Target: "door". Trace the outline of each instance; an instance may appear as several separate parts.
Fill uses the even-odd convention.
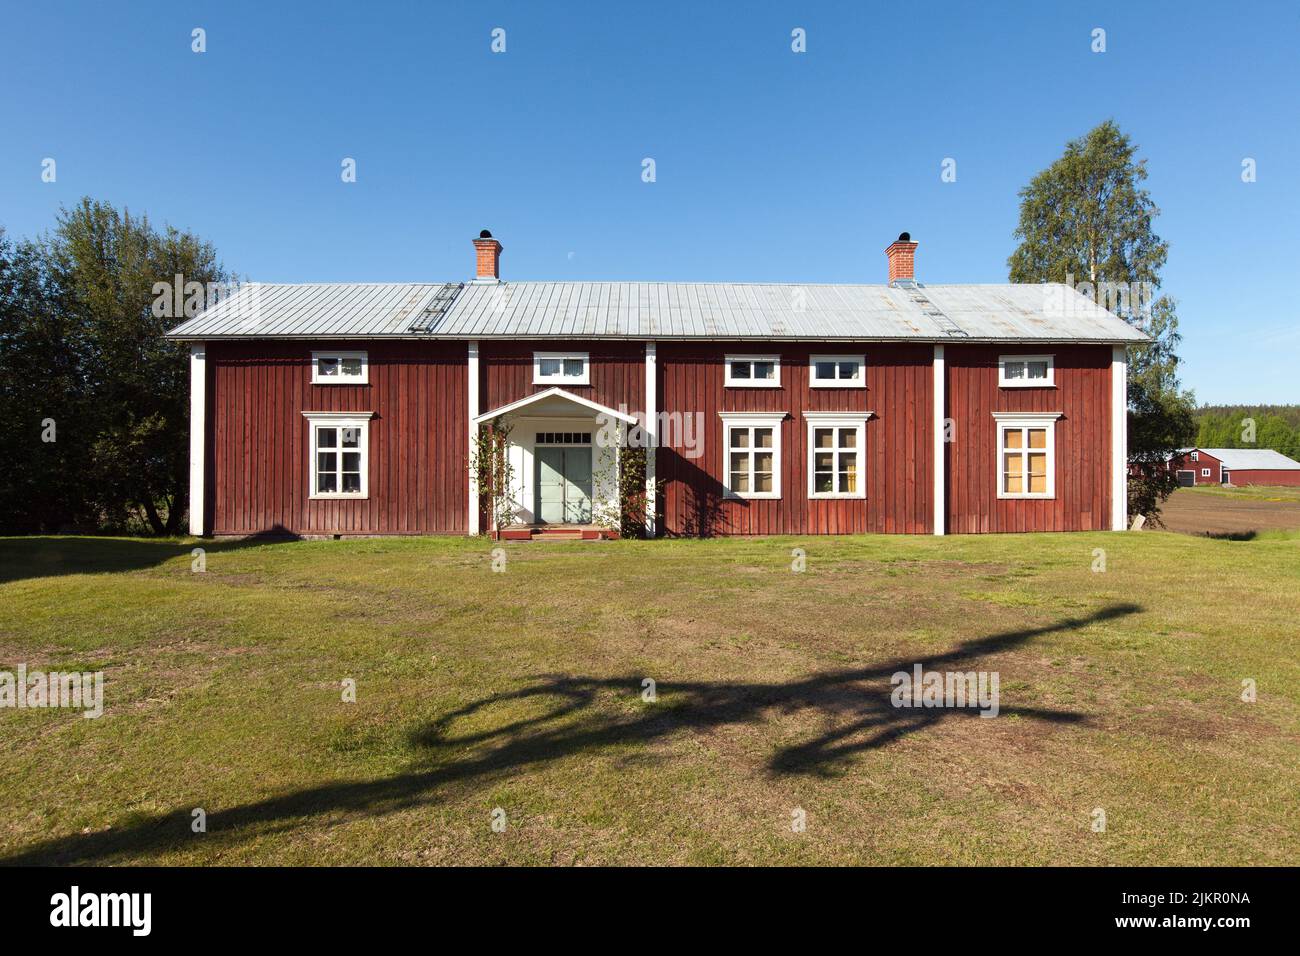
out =
[[[1176,472],[1179,486],[1190,487],[1196,484],[1194,471],[1186,470],[1180,470]]]
[[[536,452],[536,502],[535,515],[540,523],[589,523],[591,519],[592,468],[592,449],[588,447],[537,447]]]

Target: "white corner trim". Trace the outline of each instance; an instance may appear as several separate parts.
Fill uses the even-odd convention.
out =
[[[205,496],[206,404],[206,363],[205,344],[191,344],[190,351],[190,464],[189,487],[189,533],[196,537],[204,534],[206,500]]]
[[[1127,488],[1127,352],[1126,346],[1113,346],[1111,373],[1112,394],[1111,453],[1112,475],[1112,530],[1121,531],[1126,530],[1128,525]]]
[[[658,419],[657,396],[657,345],[655,341],[646,341],[645,347],[645,421],[643,429],[646,445],[646,493],[647,497],[646,518],[646,536],[653,539],[656,535],[656,515],[657,505],[656,482],[656,464],[658,441],[657,429]]]
[[[467,438],[468,442],[467,453],[468,499],[467,534],[478,535],[480,531],[480,497],[476,478],[469,470],[468,464],[472,459],[475,446],[475,436],[478,426],[479,398],[479,342],[471,339],[467,344],[467,401],[468,417]]]
[[[932,425],[933,437],[932,458],[933,462],[932,521],[933,534],[939,536],[946,535],[946,454],[947,444],[945,440],[946,422],[946,380],[945,347],[941,343],[933,346],[933,421]]]

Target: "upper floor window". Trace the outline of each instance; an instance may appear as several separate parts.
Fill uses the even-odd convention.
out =
[[[728,387],[780,387],[780,355],[727,355],[725,359],[726,367],[724,384]]]
[[[815,388],[860,388],[865,387],[864,371],[865,359],[864,355],[811,355],[809,363],[809,386]]]
[[[1192,451],[1190,457],[1193,462],[1199,462],[1199,451]]]
[[[1054,387],[1054,355],[1004,355],[999,357],[999,387]]]
[[[363,351],[314,351],[312,355],[312,384],[334,384],[349,385],[368,384],[368,354]]]
[[[309,455],[310,499],[368,498],[368,429],[370,413],[305,412],[310,430]]]
[[[589,360],[589,352],[534,352],[534,384],[557,384],[586,385],[590,383]]]

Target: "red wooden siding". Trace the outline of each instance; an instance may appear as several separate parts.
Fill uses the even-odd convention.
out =
[[[645,348],[642,342],[586,342],[565,340],[560,342],[533,341],[513,342],[481,341],[480,346],[480,412],[487,412],[553,386],[533,384],[533,351],[564,351],[587,352],[590,357],[590,385],[561,385],[574,394],[617,410],[622,403],[632,415],[645,408]]]
[[[772,534],[892,532],[923,533],[931,530],[931,498],[932,346],[920,345],[799,346],[756,343],[658,343],[662,411],[702,414],[702,456],[688,459],[680,448],[660,448],[657,460],[658,477],[666,481],[662,513],[666,534]],[[809,499],[807,492],[807,424],[803,411],[874,411],[866,426],[865,499]],[[719,411],[778,411],[787,413],[781,436],[781,499],[742,500],[723,498],[723,428]],[[866,389],[809,389],[807,365],[810,353],[851,354],[866,353]],[[725,354],[781,354],[782,388],[725,388],[725,358]]]
[[[1222,463],[1220,459],[1203,451],[1197,450],[1198,460],[1193,462],[1190,452],[1184,456],[1177,456],[1171,461],[1169,470],[1175,473],[1182,471],[1192,471],[1194,478],[1194,484],[1210,484],[1217,485],[1221,483],[1221,473]],[[1202,477],[1201,468],[1209,468],[1211,473],[1208,477]]]
[[[397,342],[309,343],[261,341],[206,344],[210,397],[208,511],[213,534],[242,534],[277,532],[310,534],[466,532],[467,500],[466,344],[454,342]],[[302,411],[373,411],[369,427],[368,498],[361,500],[309,500],[309,425]],[[364,350],[369,354],[369,385],[311,385],[311,354],[314,349]]]
[[[1237,486],[1251,485],[1300,486],[1300,471],[1294,470],[1270,469],[1226,469],[1232,485]],[[1204,482],[1208,479],[1200,479],[1198,471],[1198,481]]]
[[[955,441],[947,445],[947,530],[952,533],[1007,532],[1109,529],[1110,512],[1111,347],[1074,346],[1011,348],[949,345],[945,348],[947,416],[953,419]],[[1038,411],[1063,413],[1055,425],[1055,498],[1043,500],[997,499],[997,426],[993,411]],[[998,356],[1019,353],[1047,352],[1055,355],[1055,388],[999,388],[998,383]]]

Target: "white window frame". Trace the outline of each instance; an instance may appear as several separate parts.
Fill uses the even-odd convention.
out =
[[[724,497],[747,500],[768,500],[781,498],[782,438],[782,428],[787,412],[719,412],[723,427],[721,484],[724,488]],[[750,467],[751,488],[753,471],[753,428],[771,428],[773,432],[773,487],[771,492],[735,492],[730,487],[731,428],[750,428],[750,446],[747,450],[751,453]]]
[[[838,355],[826,354],[810,355],[808,367],[809,383],[809,388],[865,388],[865,355],[861,354]],[[836,378],[831,380],[819,380],[816,376],[816,367],[819,362],[836,362]],[[854,362],[858,367],[858,376],[856,380],[846,380],[839,377],[839,363]]]
[[[533,384],[567,385],[590,385],[590,353],[573,351],[565,352],[547,352],[533,352]],[[563,364],[564,360],[581,360],[583,369],[579,376],[566,376],[562,369],[559,375],[544,375],[541,370],[542,360],[559,360]]]
[[[311,384],[318,385],[369,385],[368,374],[369,368],[368,355],[366,351],[322,351],[312,351],[312,373]],[[335,377],[323,377],[319,371],[321,359],[336,359],[339,363],[339,375]],[[361,363],[361,372],[359,376],[345,376],[342,371],[342,363],[344,359],[359,359]]]
[[[1015,500],[1050,500],[1055,498],[1056,459],[1055,454],[1055,424],[1062,414],[1058,412],[993,412],[997,430],[997,454],[995,462],[995,485],[998,499]],[[1004,491],[1004,478],[1005,432],[1006,428],[1037,429],[1046,429],[1046,445],[1047,463],[1046,467],[1047,489],[1045,493],[1034,493],[1027,491],[1013,493]],[[1027,457],[1029,451],[1027,441],[1020,451]],[[1028,470],[1025,471],[1025,482],[1028,487]]]
[[[1195,462],[1199,462],[1199,451],[1192,451],[1190,454],[1191,461]]]
[[[369,422],[374,414],[370,412],[334,412],[304,411],[303,416],[307,420],[309,431],[308,447],[309,451],[309,500],[363,500],[368,498],[368,474],[370,463]],[[317,427],[355,428],[359,430],[358,449],[361,455],[360,480],[360,492],[318,492],[318,460]],[[340,441],[336,451],[340,455],[338,471],[341,475],[341,456],[343,451],[340,433]]]
[[[859,412],[803,412],[807,427],[807,492],[809,499],[843,500],[866,499],[866,421],[874,415],[869,411]],[[858,455],[858,492],[815,492],[815,455],[817,451],[814,442],[816,428],[854,428],[857,433],[855,450]],[[839,472],[837,454],[835,474]],[[837,441],[836,453],[840,451]]]
[[[1010,354],[999,356],[998,370],[999,388],[1055,388],[1054,369],[1054,355],[1031,355]],[[1047,364],[1047,378],[1042,380],[1020,379],[1008,379],[1006,369],[1008,362],[1016,363],[1044,362]]]
[[[727,354],[725,358],[725,371],[724,386],[732,388],[780,388],[782,380],[780,354]],[[755,363],[765,362],[773,364],[773,378],[769,380],[746,379],[733,377],[733,364],[738,363]]]
[[[1206,478],[1211,477],[1211,468],[1201,468],[1201,477]]]

